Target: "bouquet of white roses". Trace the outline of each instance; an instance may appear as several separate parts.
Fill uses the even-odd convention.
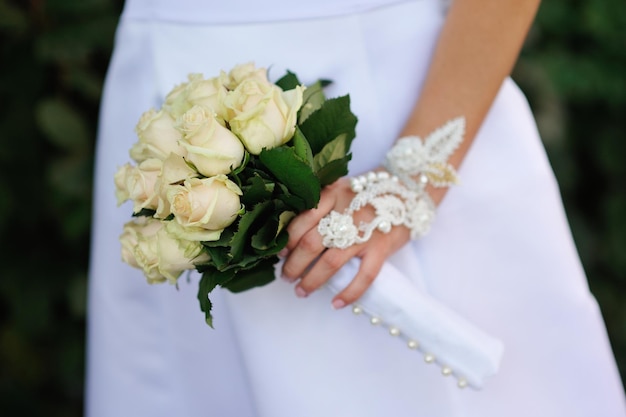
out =
[[[212,326],[210,292],[218,286],[237,292],[267,284],[274,279],[274,264],[278,261],[277,254],[287,243],[286,224],[297,214],[318,205],[321,188],[346,174],[357,119],[351,111],[349,96],[327,99],[322,90],[329,81],[321,80],[305,87],[291,71],[275,83],[269,82],[266,70],[248,62],[208,80],[199,74],[193,74],[170,92],[159,110],[151,109],[142,115],[136,127],[138,140],[129,151],[134,164],[128,163],[120,168],[115,175],[116,192],[119,205],[128,200],[133,202],[133,219],[125,224],[121,238],[122,258],[127,264],[142,269],[149,283],[167,282],[175,284],[184,271],[195,269],[202,273],[198,294],[201,310],[205,312],[207,323]]]

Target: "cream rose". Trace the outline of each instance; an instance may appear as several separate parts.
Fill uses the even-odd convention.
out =
[[[147,218],[142,216],[136,218],[132,221],[127,222],[123,227],[123,231],[119,238],[121,245],[121,255],[124,262],[135,268],[141,268],[136,258],[135,251],[138,245],[138,237],[146,226]],[[158,223],[152,223],[152,227],[158,227]]]
[[[155,185],[160,174],[163,164],[161,160],[152,158],[141,162],[138,166],[134,166],[127,164],[120,168],[115,175],[116,193],[118,205],[127,200],[133,200],[133,212],[137,213],[143,209],[147,209],[156,210],[158,203],[158,196],[155,189]]]
[[[200,179],[196,178],[185,180],[183,185],[169,187],[167,191],[167,197],[176,221],[184,227],[198,227],[210,230],[222,230],[231,224],[237,217],[241,209],[240,197],[242,193],[238,186],[231,181],[223,174],[209,178]]]
[[[201,74],[195,73],[188,76],[189,81],[176,87],[166,98],[164,108],[170,112],[174,118],[178,118],[195,105],[200,105],[209,108],[214,112],[223,120],[226,116],[226,110],[223,104],[227,91],[226,87],[223,85],[220,77],[205,79]]]
[[[270,83],[267,77],[267,70],[264,68],[257,68],[253,62],[248,62],[250,63],[241,64],[234,67],[227,73],[222,70],[220,77],[222,84],[226,86],[230,90],[236,89],[243,81],[251,79],[261,83],[269,85]]]
[[[125,224],[120,240],[122,244],[122,259],[130,265],[143,270],[148,282],[153,283],[163,282],[167,280],[158,270],[157,241],[157,232],[163,228],[161,221],[151,218],[141,217]]]
[[[161,229],[157,233],[157,248],[158,270],[161,275],[166,278],[169,283],[176,284],[178,277],[186,270],[190,270],[195,269],[196,264],[205,262],[209,260],[209,256],[203,252],[203,247],[201,243],[194,241],[185,240],[176,238],[169,233],[166,227]]]
[[[172,153],[163,162],[161,173],[157,178],[155,185],[155,192],[157,195],[157,202],[156,217],[164,219],[171,214],[170,205],[167,199],[167,190],[170,186],[180,184],[186,179],[200,177],[199,173],[190,167],[183,157]]]
[[[206,177],[222,174],[226,174],[241,165],[244,154],[244,148],[239,138],[218,122],[214,114],[208,108],[200,106],[194,106],[181,117],[180,129],[186,133],[180,144],[185,149],[188,161],[194,164],[197,170]]]
[[[218,77],[207,79],[203,79],[201,76],[191,81],[187,88],[188,93],[187,100],[192,106],[197,105],[205,107],[210,109],[222,119],[226,118],[226,110],[223,103],[227,93],[227,90]]]
[[[256,155],[260,153],[264,148],[270,149],[281,145],[290,140],[294,133],[297,120],[297,114],[303,102],[303,86],[298,86],[293,90],[284,91],[272,84],[268,85],[259,82],[253,79],[249,79],[242,82],[234,91],[230,92],[225,102],[226,106],[233,115],[229,120],[231,130],[240,138],[249,152]]]
[[[184,156],[184,149],[180,147],[178,143],[182,136],[181,132],[175,127],[175,121],[169,113],[163,110],[157,111],[151,109],[142,115],[136,127],[136,132],[139,139],[130,149],[130,155],[132,159],[139,163],[147,159],[155,158],[163,160],[172,152]]]
[[[203,251],[201,243],[177,238],[168,233],[165,223],[170,223],[147,217],[141,217],[125,224],[120,240],[122,247],[122,257],[123,261],[134,267],[142,269],[149,283],[161,283],[167,281],[174,284],[183,271],[194,269],[196,264],[208,261],[209,257]]]
[[[166,228],[169,234],[173,237],[180,240],[200,242],[217,241],[220,237],[223,230],[208,230],[201,227],[185,227],[181,225],[176,221],[167,221]]]
[[[117,201],[118,206],[130,199],[130,193],[127,186],[127,179],[132,173],[134,166],[129,163],[127,163],[119,168],[114,175],[115,190],[115,194]]]

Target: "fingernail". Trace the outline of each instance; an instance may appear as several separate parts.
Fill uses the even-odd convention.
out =
[[[302,288],[298,286],[297,288],[296,286],[295,292],[298,298],[304,298],[308,296],[308,293]]]
[[[284,248],[276,255],[280,258],[286,258],[289,252],[290,251],[286,248]]]
[[[332,305],[333,309],[337,310],[342,308],[345,307],[346,303],[342,300],[340,299],[336,299],[332,301]]]
[[[280,276],[282,280],[286,281],[286,282],[290,283],[293,281],[290,278],[283,274],[280,275]]]

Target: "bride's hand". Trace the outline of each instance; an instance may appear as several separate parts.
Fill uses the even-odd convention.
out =
[[[350,284],[341,292],[334,297],[332,304],[334,308],[340,308],[353,303],[360,298],[376,277],[386,259],[410,240],[410,231],[404,226],[393,227],[387,235],[376,230],[367,242],[356,244],[345,249],[332,248],[328,249],[323,246],[321,236],[317,229],[320,219],[333,210],[342,213],[356,195],[351,189],[349,179],[343,178],[322,189],[321,197],[317,208],[302,213],[292,220],[288,226],[289,238],[285,253],[285,260],[282,270],[283,277],[292,283],[300,279],[295,288],[296,296],[305,297],[322,286],[344,265],[353,257],[362,258],[359,271]],[[369,221],[374,218],[374,209],[369,205],[354,214],[354,222],[357,226],[362,221]]]

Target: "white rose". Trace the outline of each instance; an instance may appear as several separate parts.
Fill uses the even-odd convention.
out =
[[[200,174],[191,168],[184,158],[178,155],[171,153],[163,162],[161,173],[157,178],[155,185],[155,192],[158,197],[156,212],[156,217],[164,219],[171,214],[170,205],[166,194],[168,186],[180,184],[186,179],[198,177]]]
[[[208,230],[201,227],[185,227],[181,225],[176,221],[167,221],[166,228],[170,235],[177,239],[189,241],[201,242],[216,241],[221,237],[222,230]]]
[[[189,241],[176,238],[168,233],[164,223],[170,223],[151,218],[141,217],[127,223],[120,238],[122,245],[122,259],[130,265],[142,270],[149,283],[159,283],[167,281],[171,283],[176,283],[178,277],[186,270],[194,269],[195,265],[209,260],[208,255],[204,253],[202,245],[198,242]]]
[[[174,215],[177,222],[184,227],[198,227],[210,230],[222,230],[234,222],[241,209],[240,197],[242,193],[238,186],[231,181],[223,174],[209,178],[200,179],[196,178],[185,180],[183,185],[169,187],[167,191],[167,198],[171,206],[171,211]]]
[[[183,131],[188,132],[180,142],[181,146],[186,150],[187,160],[194,164],[197,170],[203,175],[208,177],[220,174],[226,174],[241,165],[244,154],[244,148],[239,138],[226,128],[221,125],[209,109],[199,106],[194,106],[181,117],[180,127]]]
[[[127,163],[118,169],[114,176],[115,189],[115,193],[117,201],[117,205],[119,206],[126,201],[130,199],[130,193],[127,186],[127,177],[131,175],[134,168],[134,166],[129,163]]]
[[[155,190],[155,184],[161,172],[162,165],[162,161],[158,159],[149,159],[142,162],[137,166],[133,166],[129,164],[124,165],[115,175],[116,190],[116,194],[118,201],[118,205],[129,199],[133,201],[133,212],[137,213],[143,209],[147,209],[156,210],[158,203],[158,197]]]
[[[226,112],[223,103],[227,93],[227,90],[218,77],[207,79],[200,77],[191,81],[188,86],[187,89],[188,94],[187,99],[192,106],[196,105],[203,106],[212,110],[223,120],[226,116]]]
[[[120,240],[122,244],[122,259],[130,265],[143,270],[144,274],[150,283],[164,282],[167,279],[159,273],[158,268],[157,243],[157,233],[163,226],[161,221],[151,218],[143,217],[139,217],[125,224]]]
[[[234,90],[244,81],[250,79],[256,80],[258,82],[270,85],[270,83],[267,77],[267,70],[264,68],[257,68],[253,62],[242,64],[236,66],[229,71],[229,73],[221,72],[220,78],[222,83],[230,90]]]
[[[171,235],[166,228],[162,228],[157,233],[157,246],[158,272],[172,284],[176,284],[178,277],[186,270],[190,270],[195,269],[195,265],[209,260],[209,256],[203,252],[203,247],[200,242],[178,239]]]
[[[205,80],[202,74],[194,73],[188,76],[189,81],[176,87],[166,96],[164,108],[168,110],[174,118],[178,118],[195,105],[200,105],[209,108],[214,112],[222,119],[226,117],[226,112],[223,102],[227,92],[226,87],[222,84],[221,77],[216,77]]]
[[[225,103],[227,108],[235,115],[229,119],[231,131],[238,135],[250,153],[257,155],[265,148],[270,149],[281,145],[290,140],[294,133],[297,120],[297,114],[303,102],[303,86],[298,86],[294,89],[285,92],[273,84],[267,85],[256,81],[252,79],[248,79],[240,84],[235,90],[229,93]]]
[[[121,255],[123,261],[133,267],[141,269],[136,259],[135,250],[138,245],[138,236],[143,228],[145,227],[147,218],[142,216],[143,217],[138,217],[126,223],[123,227],[122,233],[119,238],[121,245]]]
[[[166,95],[163,107],[175,120],[192,106],[187,99],[189,94],[189,87],[191,82],[195,79],[202,78],[202,75],[193,73],[188,75],[188,81],[177,85]]]
[[[139,163],[147,159],[154,158],[164,160],[171,152],[184,156],[184,149],[180,147],[178,143],[182,136],[181,132],[175,128],[175,121],[169,113],[163,110],[157,111],[151,109],[142,115],[139,122],[136,127],[136,132],[139,139],[130,149],[130,155],[132,159]]]

